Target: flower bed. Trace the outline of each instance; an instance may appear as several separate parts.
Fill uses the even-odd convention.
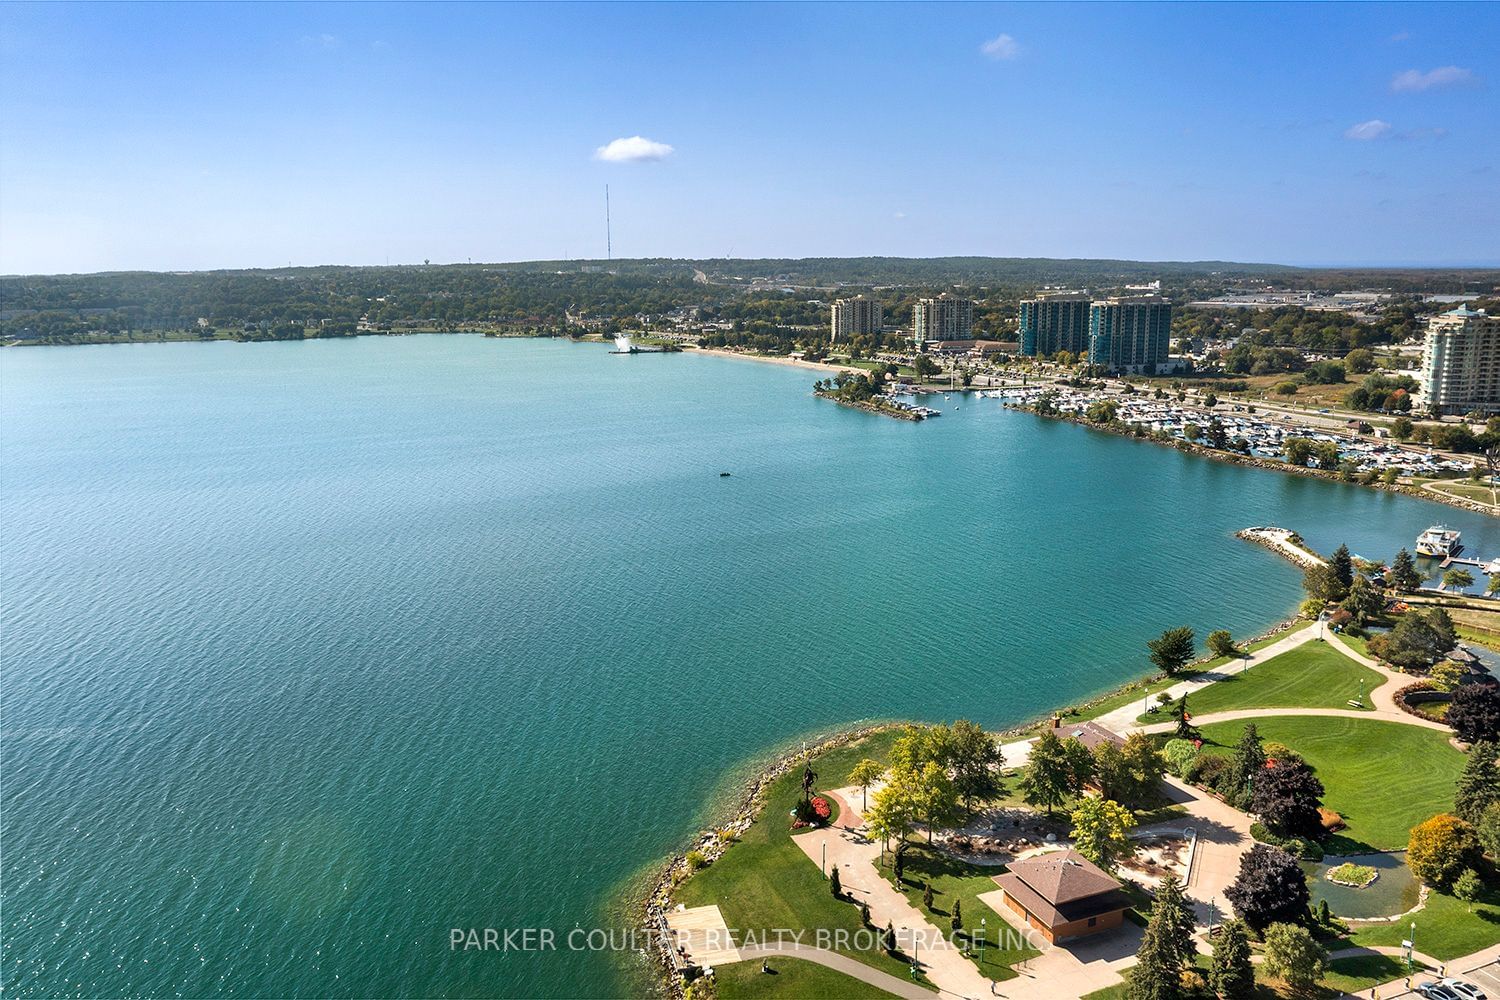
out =
[[[1372,867],[1346,862],[1328,870],[1324,877],[1328,880],[1340,885],[1356,888],[1363,888],[1374,882],[1379,877],[1379,872]]]

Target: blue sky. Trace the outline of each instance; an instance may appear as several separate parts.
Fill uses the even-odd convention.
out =
[[[604,256],[603,186],[611,185],[615,256],[986,255],[1343,263],[1500,263],[1500,4],[692,5],[44,5],[0,4],[0,273],[590,257]],[[599,149],[632,137],[624,151],[655,158],[601,159]]]

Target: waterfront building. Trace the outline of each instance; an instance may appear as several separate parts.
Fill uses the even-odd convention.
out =
[[[1169,366],[1172,305],[1167,299],[1156,295],[1113,296],[1090,304],[1088,362],[1109,372],[1153,374]]]
[[[1436,413],[1500,412],[1500,316],[1490,316],[1484,311],[1461,306],[1429,320],[1419,381],[1424,405]]]
[[[974,304],[972,300],[946,293],[936,298],[922,298],[914,305],[913,339],[920,345],[928,341],[965,340],[972,339],[973,310]]]
[[[1060,351],[1068,351],[1077,356],[1083,356],[1088,351],[1090,298],[1086,292],[1063,291],[1042,293],[1031,299],[1021,300],[1019,310],[1019,337],[1021,354],[1034,357],[1049,357]]]
[[[880,333],[883,325],[883,309],[878,301],[862,295],[851,299],[837,299],[832,306],[830,342],[846,341],[852,336]]]
[[[994,877],[1002,891],[1003,903],[1052,944],[1121,926],[1124,912],[1131,904],[1121,889],[1121,883],[1072,849],[1012,862],[1005,873]]]

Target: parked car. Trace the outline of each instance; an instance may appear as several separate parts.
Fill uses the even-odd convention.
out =
[[[1476,986],[1461,980],[1449,977],[1442,980],[1441,985],[1446,986],[1465,1000],[1487,1000],[1486,994]]]
[[[1468,1000],[1457,992],[1441,983],[1428,983],[1415,986],[1415,992],[1428,1000]]]

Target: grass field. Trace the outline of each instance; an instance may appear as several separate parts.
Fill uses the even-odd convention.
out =
[[[1363,693],[1365,706],[1369,708],[1368,692],[1386,681],[1382,675],[1358,663],[1321,640],[1313,640],[1245,671],[1216,682],[1189,696],[1189,709],[1193,715],[1203,716],[1218,712],[1249,708],[1312,707],[1346,708],[1348,702]],[[1139,717],[1141,722],[1160,721],[1159,715]]]
[[[1486,486],[1457,480],[1437,481],[1428,486],[1430,490],[1469,500],[1491,505],[1495,504],[1495,492]]]
[[[1445,962],[1500,942],[1500,894],[1489,888],[1470,912],[1465,903],[1435,891],[1429,894],[1426,906],[1411,917],[1398,922],[1356,926],[1352,939],[1356,945],[1399,947],[1402,940],[1413,934],[1411,924],[1416,924],[1413,940],[1417,951]]]
[[[1076,721],[1089,720],[1134,702],[1144,702],[1147,697],[1182,681],[1191,679],[1206,671],[1213,670],[1231,662],[1231,658],[1219,657],[1194,666],[1175,676],[1148,681],[1144,679],[1121,688],[1075,715],[1065,715],[1066,719]],[[1255,651],[1283,638],[1284,634],[1260,639],[1242,648],[1248,651]]]
[[[902,890],[914,907],[924,912],[923,886],[930,882],[934,893],[934,909],[926,915],[953,940],[950,922],[954,899],[959,901],[963,923],[958,939],[974,943],[984,918],[986,946],[982,965],[976,952],[971,956],[983,974],[997,981],[1013,978],[1017,973],[1010,966],[1040,953],[1027,946],[1018,933],[1004,934],[1011,926],[1004,918],[978,899],[979,894],[992,892],[998,888],[992,877],[1004,871],[1001,867],[973,865],[929,849],[924,845],[912,844],[904,851]],[[890,854],[880,868],[882,876],[895,885]]]
[[[751,930],[760,935],[777,928],[845,930],[852,936],[862,929],[859,912],[852,904],[834,899],[819,869],[791,839],[788,815],[800,793],[800,769],[795,769],[771,784],[761,816],[721,858],[680,885],[674,899],[690,907],[717,903],[731,930],[739,935]],[[820,786],[830,788],[844,785],[851,767],[864,756],[883,761],[900,730],[891,729],[821,755],[812,765],[821,777]],[[908,977],[908,965],[879,951],[846,950],[851,956],[898,977]]]
[[[1310,717],[1271,717],[1254,720],[1262,740],[1283,743],[1304,757],[1326,787],[1325,805],[1342,814],[1349,828],[1332,838],[1327,848],[1332,855],[1405,848],[1411,826],[1452,807],[1454,784],[1465,760],[1441,732],[1398,723],[1354,718]],[[1228,752],[1241,736],[1245,723],[1235,720],[1201,727],[1205,740],[1225,748],[1214,752]]]
[[[868,1000],[893,996],[873,986],[839,972],[817,964],[793,958],[775,958],[768,961],[772,974],[763,974],[759,961],[745,961],[715,968],[715,978],[718,996],[723,1000],[757,1000],[761,998],[804,998],[808,1000]]]

